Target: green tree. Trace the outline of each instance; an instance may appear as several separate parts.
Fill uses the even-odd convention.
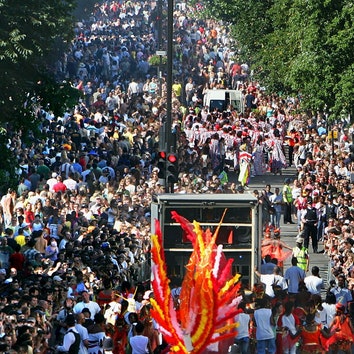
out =
[[[58,115],[62,113],[73,101],[78,95],[78,91],[71,87],[69,83],[56,82],[53,76],[53,68],[56,60],[73,38],[73,31],[74,19],[72,15],[76,5],[76,0],[40,0],[16,1],[0,0],[0,78],[1,82],[0,99],[1,114],[0,119],[0,126],[7,128],[9,134],[21,130],[23,139],[29,136],[29,131],[35,134],[40,122],[40,117],[37,113],[39,107],[48,107]],[[0,149],[2,157],[0,164],[0,175],[13,176],[16,158],[12,154],[12,150],[5,148],[8,137],[2,129],[0,139]]]
[[[0,30],[0,73],[2,89],[0,93],[0,103],[2,114],[0,118],[0,122],[11,122],[15,127],[24,128],[36,117],[29,118],[32,112],[28,110],[29,106],[24,104],[29,98],[39,98],[39,102],[48,99],[45,97],[38,97],[37,91],[40,82],[48,82],[53,64],[59,55],[58,48],[62,49],[61,44],[69,43],[73,36],[73,19],[72,14],[75,4],[74,0],[53,1],[49,0],[40,1],[32,0],[21,2],[16,1],[0,0],[1,23]],[[61,95],[59,86],[58,94]],[[21,126],[25,123],[25,127]]]
[[[270,92],[279,91],[290,93],[301,93],[304,107],[319,110],[328,109],[334,119],[344,110],[353,116],[354,90],[352,83],[354,78],[353,64],[354,34],[353,28],[354,18],[354,8],[352,2],[348,0],[339,1],[335,0],[270,0],[266,1],[258,0],[243,1],[239,0],[220,0],[216,2],[205,0],[204,3],[208,13],[219,19],[229,22],[233,36],[236,40],[241,55],[246,56],[251,64],[257,78],[267,87]]]
[[[303,95],[305,107],[320,110],[328,109],[332,114],[332,118],[337,118],[344,106],[349,112],[353,102],[352,94],[353,90],[348,83],[354,79],[352,70],[353,60],[352,56],[353,50],[353,8],[347,0],[339,2],[334,0],[323,1],[315,0],[296,0],[292,2],[277,0],[269,11],[270,16],[273,22],[273,32],[265,36],[264,46],[260,53],[262,66],[267,68],[272,74],[266,79],[272,87],[283,85],[288,91],[299,92]]]
[[[199,13],[204,17],[218,19],[230,24],[231,33],[238,46],[239,54],[240,59],[246,59],[253,61],[261,48],[263,44],[262,41],[267,33],[272,32],[272,22],[270,18],[268,18],[268,10],[272,7],[274,0],[253,0],[249,1],[237,0],[230,1],[226,0],[220,0],[216,1],[210,0],[205,0],[203,3],[203,10]],[[198,3],[200,1],[195,0],[194,3]]]

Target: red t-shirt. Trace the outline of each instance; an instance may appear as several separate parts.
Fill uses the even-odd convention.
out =
[[[28,224],[32,224],[32,223],[34,220],[35,216],[34,212],[30,210],[26,210],[24,213],[25,218],[25,222]]]
[[[63,182],[59,182],[57,183],[53,186],[54,193],[55,192],[65,192],[67,188]]]

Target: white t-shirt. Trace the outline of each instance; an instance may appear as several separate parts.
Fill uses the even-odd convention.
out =
[[[323,279],[313,275],[311,275],[306,277],[305,277],[304,281],[306,286],[308,290],[311,294],[319,294],[321,293],[321,289],[325,287],[324,286]]]
[[[132,348],[132,354],[144,354],[148,353],[148,346],[147,348],[148,342],[148,337],[141,335],[137,335],[130,338],[130,344]]]
[[[91,319],[94,320],[94,315],[101,311],[101,309],[97,302],[91,301],[90,301],[87,303],[81,301],[74,306],[73,311],[76,315],[77,314],[81,313],[84,308],[88,308],[90,311],[91,315]]]
[[[67,189],[74,191],[77,190],[77,182],[73,179],[69,178],[63,181],[64,185],[68,188]]]
[[[287,327],[289,330],[293,335],[297,332],[295,324],[295,319],[293,315],[291,313],[289,316],[283,315],[282,318],[282,327]]]
[[[237,322],[240,324],[239,325],[237,329],[237,334],[235,338],[238,339],[249,337],[249,329],[250,315],[245,313],[241,313],[236,316],[235,317],[235,322]]]
[[[326,322],[322,324],[328,328],[329,328],[335,316],[336,312],[336,304],[329,304],[323,301],[322,306],[326,312]]]
[[[254,315],[257,327],[256,334],[256,339],[259,340],[265,340],[274,338],[275,336],[270,320],[272,313],[271,309],[265,308],[262,308],[255,310]]]
[[[262,283],[264,283],[266,287],[265,292],[268,296],[273,297],[275,296],[273,289],[273,284],[276,285],[280,286],[283,290],[287,289],[287,285],[285,280],[282,276],[273,274],[261,274],[261,275],[260,279]]]

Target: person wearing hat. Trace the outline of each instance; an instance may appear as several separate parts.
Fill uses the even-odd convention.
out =
[[[326,201],[325,212],[326,218],[328,221],[332,218],[336,218],[337,212],[337,207],[333,202],[333,197],[330,193],[328,196],[327,194]]]
[[[313,207],[312,202],[312,198],[308,198],[307,201],[307,205],[306,209],[304,209],[301,220],[303,224],[304,245],[307,249],[309,245],[309,240],[311,236],[313,252],[316,253],[318,252],[317,226],[318,222],[318,218],[316,209]]]
[[[57,284],[63,281],[63,280],[59,275],[55,275],[53,278],[53,280],[55,283],[53,284]]]
[[[75,317],[73,314],[68,314],[65,320],[65,322],[68,328],[64,336],[63,340],[63,344],[61,345],[56,346],[56,350],[59,352],[66,352],[70,354],[78,354],[80,348],[81,338],[78,332],[75,327],[76,322]]]
[[[306,272],[308,271],[309,267],[309,257],[307,248],[303,246],[304,240],[304,239],[300,233],[296,238],[295,243],[296,241],[296,245],[293,249],[292,257],[295,257],[297,260],[297,265]]]

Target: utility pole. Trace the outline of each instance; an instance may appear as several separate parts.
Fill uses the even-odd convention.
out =
[[[167,77],[166,81],[167,89],[167,102],[166,109],[167,107],[166,128],[167,137],[166,135],[167,146],[168,152],[175,152],[176,147],[173,141],[172,136],[172,91],[173,77],[172,79],[173,73],[173,14],[174,0],[168,0],[168,23],[167,28],[168,26],[167,33]]]
[[[164,151],[168,154],[176,152],[176,139],[172,135],[172,95],[173,73],[173,20],[174,0],[167,0],[168,4],[167,11],[167,66],[166,87],[167,87],[166,100],[166,116],[163,118],[160,130],[159,138],[159,150]],[[165,187],[168,192],[173,193],[173,182],[168,182],[165,177]],[[158,0],[159,12],[162,11],[162,0]],[[162,38],[162,27],[158,34],[158,39]],[[161,68],[162,54],[162,50],[160,53],[160,66]],[[160,89],[162,89],[162,81],[160,78]],[[176,165],[178,162],[176,160]]]
[[[164,49],[162,45],[163,44],[162,37],[162,8],[163,8],[162,4],[163,0],[158,0],[157,5],[157,23],[158,39],[158,47],[159,51],[163,51]],[[160,53],[159,58],[158,74],[159,86],[159,95],[161,98],[162,94],[162,56]]]

